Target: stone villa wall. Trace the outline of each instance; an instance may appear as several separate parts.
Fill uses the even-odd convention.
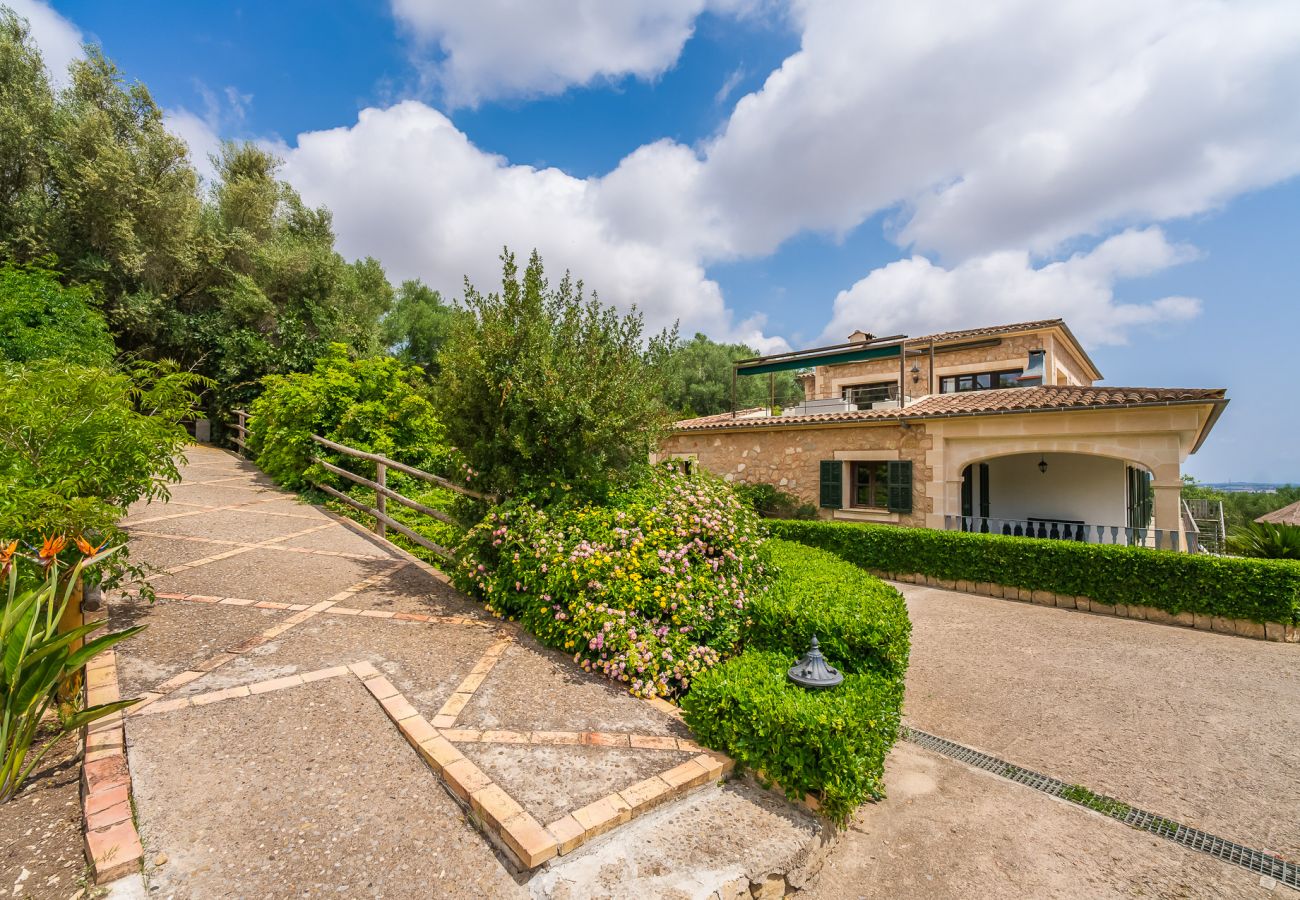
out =
[[[750,428],[725,431],[672,434],[662,443],[660,456],[691,455],[707,470],[729,481],[751,483],[769,483],[815,505],[819,502],[821,460],[836,459],[836,452],[878,451],[897,454],[895,458],[913,461],[913,513],[894,516],[890,520],[904,525],[925,526],[927,512],[933,511],[934,501],[927,494],[927,485],[934,479],[925,458],[933,445],[933,438],[922,425],[905,429],[897,424],[870,426],[858,424],[848,427],[785,427],[778,430]]]
[[[1005,337],[999,346],[935,353],[935,366],[937,373],[958,366],[970,372],[1003,367],[995,364],[1004,363],[1006,368],[1024,367],[1031,349],[1044,349],[1051,335],[1032,333]],[[897,380],[899,371],[898,358],[873,360],[830,366],[820,366],[815,369],[813,393],[810,399],[826,399],[840,396],[840,388],[844,385]],[[919,398],[929,393],[929,354],[907,359],[904,381],[905,395],[909,398]],[[914,361],[920,368],[919,381],[914,384],[910,370]],[[936,377],[935,393],[939,388]]]

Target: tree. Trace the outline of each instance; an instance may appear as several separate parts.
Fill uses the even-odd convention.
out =
[[[470,315],[458,318],[450,340],[440,353],[442,367],[434,396],[451,441],[477,473],[476,483],[507,496],[558,496],[570,489],[589,496],[600,495],[620,472],[647,461],[668,418],[663,403],[664,365],[675,335],[663,332],[643,343],[643,320],[636,310],[625,316],[584,295],[583,285],[566,274],[554,289],[545,280],[541,257],[534,251],[520,280],[514,255],[507,250],[503,254],[502,292],[484,295],[466,281],[465,305]]]
[[[398,289],[395,302],[381,324],[382,342],[386,348],[407,363],[419,365],[433,376],[440,370],[439,353],[449,338],[457,317],[465,315],[464,311],[443,302],[440,293],[430,288],[417,279],[404,281]]]
[[[666,405],[682,417],[711,415],[732,410],[732,374],[734,361],[759,355],[754,349],[742,344],[727,344],[715,342],[698,332],[691,340],[674,346],[667,362]],[[761,375],[736,378],[736,409],[769,405],[769,379]],[[775,399],[778,406],[793,405],[803,401],[803,388],[792,372],[782,372],[775,375]]]
[[[0,265],[0,360],[23,362],[41,359],[61,359],[68,362],[92,365],[105,365],[112,361],[115,351],[114,344],[102,317],[91,307],[90,291],[82,287],[63,287],[52,272],[38,269],[22,269],[9,265]]]

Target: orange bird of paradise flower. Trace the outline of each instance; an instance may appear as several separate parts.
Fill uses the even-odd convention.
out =
[[[75,540],[75,544],[78,550],[86,557],[91,557],[95,555],[103,549],[107,545],[108,541],[104,541],[97,546],[92,545],[84,536],[78,536]]]
[[[38,553],[39,560],[44,567],[49,568],[66,546],[67,542],[63,535],[46,537]]]
[[[0,547],[0,578],[7,574],[19,544],[18,540],[13,540],[6,546]]]

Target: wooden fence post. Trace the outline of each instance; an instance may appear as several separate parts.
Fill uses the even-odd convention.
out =
[[[386,516],[386,495],[380,491],[376,490],[376,508],[381,515],[375,519],[375,531],[379,537],[384,538],[386,534],[386,525],[382,516]],[[386,465],[381,462],[376,462],[376,483],[380,486],[386,486]]]

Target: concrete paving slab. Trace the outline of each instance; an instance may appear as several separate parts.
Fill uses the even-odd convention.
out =
[[[696,753],[660,751],[646,751],[575,745],[546,746],[514,744],[456,743],[457,748],[504,789],[542,824],[552,822],[588,804],[691,759]]]
[[[282,542],[286,546],[372,556],[380,556],[393,559],[402,558],[399,552],[384,542],[363,535],[341,523],[336,523],[331,528],[298,537]],[[275,517],[284,522],[293,523],[294,519],[286,517]],[[274,517],[262,516],[269,519]]]
[[[277,492],[265,487],[252,488],[214,484],[205,484],[187,481],[169,486],[173,500],[183,503],[211,506],[220,506],[238,503],[245,503],[266,498]]]
[[[744,782],[732,782],[696,792],[683,800],[652,812],[554,862],[528,885],[532,897],[554,900],[673,898],[677,900],[705,900],[730,886],[744,885],[744,896],[750,896],[750,885],[791,873],[802,883],[799,873],[812,857],[822,854],[822,832],[817,822],[770,793]],[[732,898],[742,896],[734,891],[723,895]]]
[[[269,628],[287,616],[285,612],[174,601],[158,601],[152,604],[145,601],[114,598],[109,605],[110,626],[115,630],[141,624],[148,626],[142,632],[117,647],[119,682],[123,697],[131,697],[155,687],[175,675]]]
[[[328,599],[348,587],[372,576],[379,575],[392,568],[393,563],[295,554],[261,549],[247,552],[194,569],[156,579],[153,583],[157,590],[165,592],[211,594],[277,602],[313,604]]]
[[[511,647],[459,716],[465,726],[489,729],[518,729],[585,731],[615,731],[689,737],[689,730],[611,683],[578,670],[569,658],[541,647],[529,638],[523,638],[520,645]]]
[[[482,605],[472,602],[461,593],[413,564],[385,576],[371,587],[348,598],[344,604],[355,608],[429,615],[465,616],[484,621],[492,621],[492,617],[485,611]]]
[[[901,584],[914,626],[904,715],[910,725],[1235,841],[1300,859],[1300,766],[1295,765],[1300,730],[1300,647]]]
[[[522,895],[522,889],[358,681],[338,678],[291,689],[130,721],[128,738],[136,801],[149,868],[147,876],[156,896],[181,898],[322,896],[504,898]]]
[[[163,534],[205,538],[246,543],[253,543],[280,538],[317,525],[327,525],[330,521],[323,516],[317,524],[292,518],[267,516],[233,509],[206,511],[199,515],[165,519],[136,526],[141,530]]]
[[[129,539],[129,548],[132,561],[137,564],[146,562],[160,570],[204,558],[232,547],[193,541],[187,541],[141,535],[132,535]]]
[[[863,806],[804,896],[811,900],[887,897],[923,900],[968,900],[972,898],[1129,898],[1136,897],[1237,898],[1278,896],[1260,888],[1258,876],[1130,828],[1098,814],[900,742],[886,762],[886,800]]]
[[[450,626],[436,627],[420,623],[321,614],[176,691],[175,696],[187,696],[367,660],[376,666],[426,718],[432,718],[497,637],[483,629]]]

